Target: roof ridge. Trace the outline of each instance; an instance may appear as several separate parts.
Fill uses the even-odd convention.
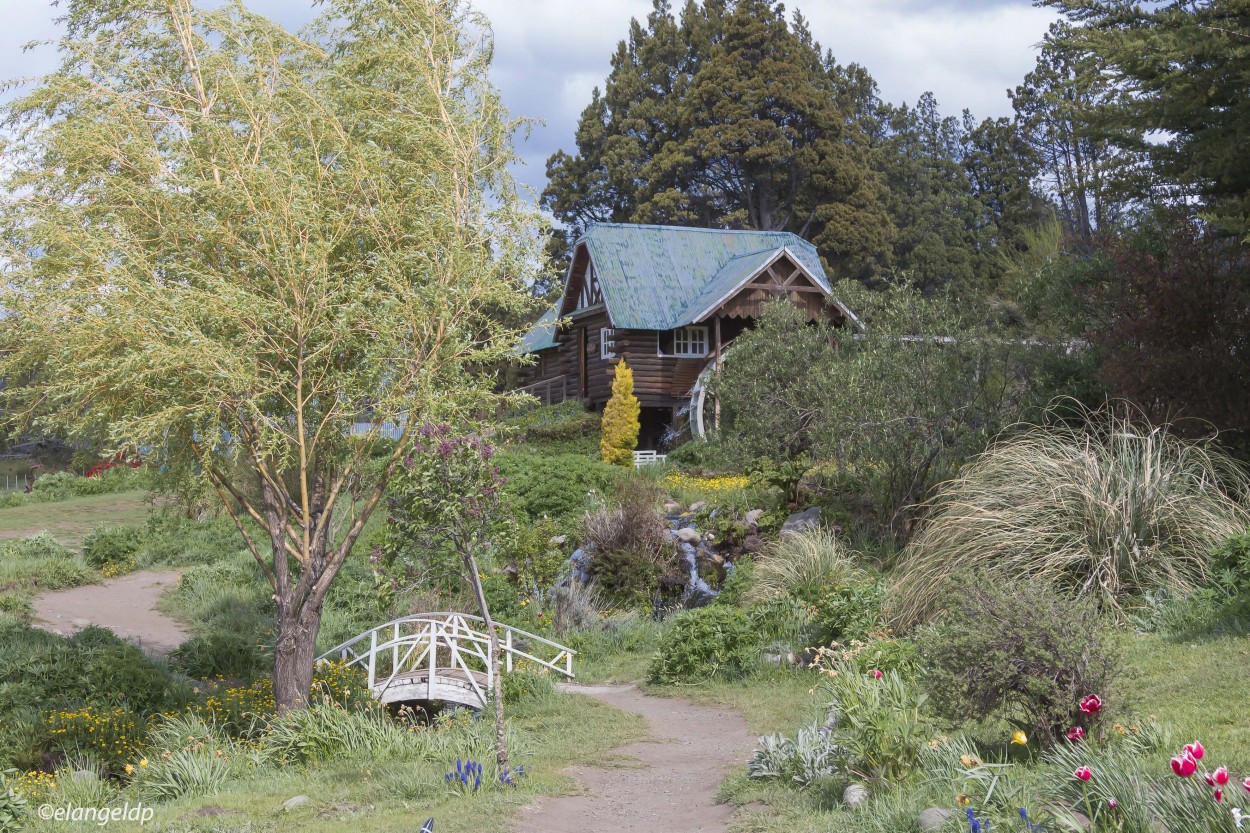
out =
[[[621,228],[649,228],[684,231],[738,234],[754,234],[783,235],[797,239],[808,245],[812,244],[793,232],[782,230],[736,229],[711,228],[695,226],[685,226],[669,224],[639,223],[628,223],[601,221],[594,221],[586,229],[587,233],[596,226],[607,226]]]

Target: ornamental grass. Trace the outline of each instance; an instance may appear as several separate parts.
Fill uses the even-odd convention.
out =
[[[1011,581],[1045,581],[1076,594],[1093,596],[1104,606],[1120,614],[1126,599],[1161,588],[1186,592],[1204,583],[1213,547],[1250,525],[1246,501],[1250,482],[1235,462],[1207,445],[1186,441],[1172,434],[1167,426],[1142,426],[1125,417],[1103,413],[1087,415],[1087,429],[1033,426],[990,449],[939,490],[931,505],[929,520],[903,553],[892,595],[893,616],[898,625],[911,626],[933,617],[953,577],[979,571]]]

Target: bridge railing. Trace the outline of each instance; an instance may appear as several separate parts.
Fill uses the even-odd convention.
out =
[[[469,614],[440,612],[413,615],[392,620],[327,651],[319,659],[335,658],[366,669],[369,687],[381,698],[396,680],[424,673],[431,688],[438,677],[461,675],[482,703],[495,684],[489,658],[489,638],[483,618]],[[511,672],[516,661],[526,660],[572,678],[572,661],[575,651],[538,635],[500,623],[495,623],[499,632],[502,674]],[[485,677],[485,692],[477,679],[479,675]]]

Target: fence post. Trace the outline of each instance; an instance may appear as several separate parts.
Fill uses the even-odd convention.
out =
[[[374,687],[376,681],[375,670],[377,642],[377,631],[373,630],[370,635],[371,643],[368,666],[368,683],[371,689]]]
[[[513,669],[512,638],[513,632],[509,627],[506,631],[505,642],[506,640],[506,672],[511,673]]]

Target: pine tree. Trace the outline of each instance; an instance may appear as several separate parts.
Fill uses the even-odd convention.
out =
[[[640,404],[635,396],[632,371],[623,359],[616,365],[612,388],[612,395],[604,410],[602,421],[601,450],[603,461],[608,464],[629,467],[633,466],[633,452],[636,448],[640,429]]]

